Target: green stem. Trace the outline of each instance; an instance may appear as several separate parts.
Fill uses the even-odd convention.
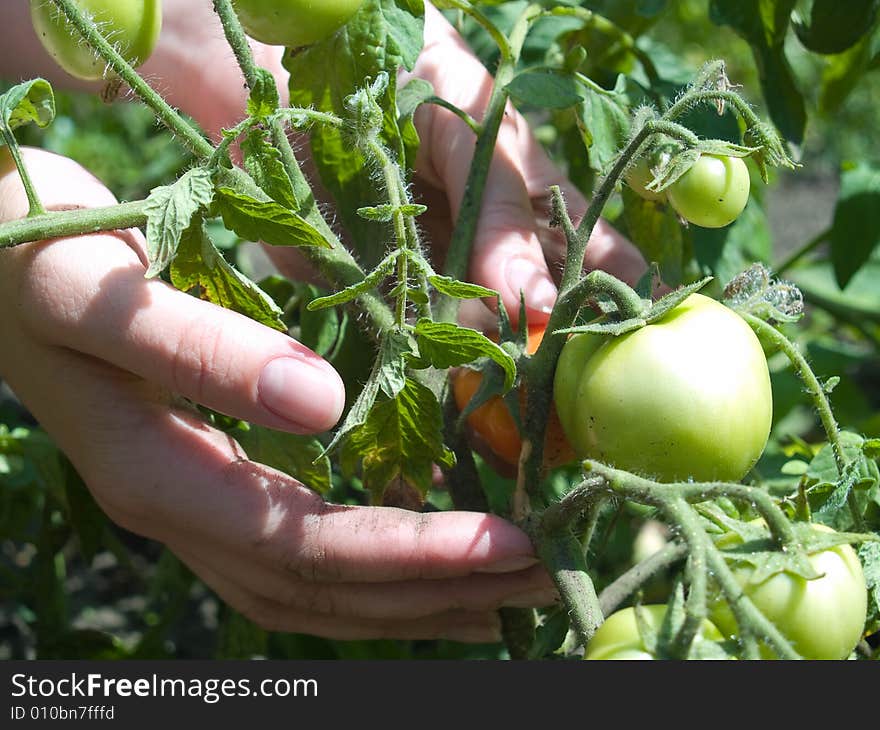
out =
[[[826,391],[795,344],[774,327],[763,320],[750,314],[740,312],[740,314],[755,332],[765,341],[769,341],[786,355],[811,397],[831,447],[838,473],[841,477],[845,475],[849,460],[843,450],[840,438],[840,431],[832,410]],[[854,491],[850,490],[848,497],[848,503],[856,530],[863,530],[864,526]]]
[[[798,549],[800,544],[796,534],[784,513],[765,490],[736,483],[718,482],[680,482],[660,483],[593,461],[584,461],[584,469],[587,474],[595,474],[611,485],[623,485],[623,495],[640,503],[662,507],[672,499],[682,499],[689,503],[697,503],[723,496],[754,505],[765,520],[778,545],[784,549]]]
[[[551,575],[563,601],[568,610],[572,627],[583,645],[588,643],[604,619],[594,585],[588,574],[584,556],[580,543],[569,529],[548,533],[539,527],[530,531],[539,556]]]
[[[330,244],[330,248],[306,247],[300,249],[330,283],[341,289],[356,284],[365,278],[364,272],[327,223],[316,204],[313,192],[296,158],[285,130],[283,115],[273,115],[270,130],[273,142],[280,152],[283,165],[292,183],[295,195],[300,204],[299,214],[310,224],[317,229]],[[214,0],[216,9],[223,25],[225,36],[236,53],[248,87],[252,88],[256,84],[258,68],[255,64],[243,30],[229,0]],[[380,296],[374,292],[366,292],[357,299],[361,308],[373,326],[369,331],[377,342],[382,332],[394,326],[394,316]]]
[[[634,592],[661,571],[685,557],[688,553],[688,548],[685,543],[677,542],[671,542],[649,558],[631,568],[606,587],[599,595],[600,606],[605,616],[610,615]]]
[[[738,623],[740,630],[754,636],[760,636],[782,659],[797,659],[801,658],[793,649],[790,643],[768,619],[761,613],[744,593],[721,553],[712,542],[701,526],[699,518],[690,505],[683,501],[673,499],[663,505],[664,511],[672,522],[678,525],[692,555],[696,549],[704,555],[708,571],[712,572],[714,580],[718,583]]]
[[[213,147],[209,141],[165,101],[163,97],[152,89],[131,66],[102,35],[95,23],[84,14],[75,0],[52,0],[91,47],[95,49],[107,62],[117,76],[122,79],[143,102],[153,110],[159,120],[173,133],[179,138],[192,153],[201,158],[209,158],[213,151]]]
[[[10,247],[33,241],[144,226],[146,222],[145,206],[147,201],[135,201],[107,207],[44,213],[33,217],[8,222],[0,225],[0,248]]]
[[[477,140],[457,219],[453,230],[444,268],[445,275],[455,279],[462,279],[466,276],[471,252],[476,235],[484,195],[498,134],[504,118],[508,97],[506,86],[514,78],[516,67],[529,26],[537,12],[536,6],[529,5],[519,17],[511,33],[509,41],[486,19],[486,24],[495,30],[489,30],[501,50],[501,57],[495,74],[493,87]],[[458,301],[444,296],[435,308],[437,321],[453,322],[457,319]],[[454,6],[471,13],[473,9],[469,2],[455,2]]]
[[[480,135],[483,128],[481,124],[465,111],[445,99],[434,96],[425,99],[425,103],[430,103],[448,110],[457,116],[473,131],[475,135]]]
[[[28,170],[22,158],[20,148],[12,132],[5,123],[2,127],[2,133],[9,151],[17,168],[20,179],[25,190],[29,205],[28,217],[32,218],[46,213],[46,210],[41,201]]]

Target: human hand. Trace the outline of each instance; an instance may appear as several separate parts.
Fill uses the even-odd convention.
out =
[[[498,640],[498,606],[536,606],[551,603],[556,595],[525,534],[497,516],[460,512],[420,514],[397,509],[330,505],[292,477],[251,461],[235,441],[211,427],[180,396],[260,425],[297,433],[331,428],[341,413],[344,387],[331,367],[299,343],[242,316],[180,292],[159,280],[145,280],[144,242],[138,230],[38,242],[0,251],[0,342],[0,374],[69,457],[102,508],[118,525],[166,544],[229,604],[266,628],[340,638],[449,638],[464,641]],[[25,160],[44,205],[51,210],[114,204],[114,197],[91,175],[69,160],[41,150],[24,149]],[[0,222],[25,216],[29,206],[9,154],[0,157]]]

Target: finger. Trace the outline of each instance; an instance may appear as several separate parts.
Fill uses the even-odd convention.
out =
[[[21,295],[32,304],[22,312],[32,332],[41,339],[97,357],[218,411],[267,426],[301,433],[327,430],[337,422],[344,405],[344,385],[335,370],[312,351],[286,336],[240,315],[178,291],[159,280],[145,280],[136,233],[128,233],[130,246],[123,246],[114,234],[96,234],[32,245],[15,253],[18,274],[23,283]],[[59,172],[63,172],[67,185],[83,191],[92,177],[63,158],[28,149],[27,160],[38,190],[51,202],[71,198],[54,183]],[[25,194],[13,173],[0,180],[0,193],[9,208]],[[98,185],[90,194],[75,193],[75,204],[89,204],[107,195]]]
[[[447,639],[471,643],[500,641],[500,623],[497,613],[488,611],[482,612],[455,610],[416,619],[386,618],[342,617],[300,610],[269,600],[242,588],[209,565],[185,553],[180,558],[231,606],[266,630],[309,634],[337,640],[393,639],[410,640]]]
[[[475,572],[502,573],[521,571],[538,563],[531,542],[519,528],[497,516],[466,512],[417,513],[391,508],[353,507],[326,504],[317,494],[285,474],[245,459],[242,450],[231,438],[207,426],[194,411],[173,405],[168,394],[109,365],[64,349],[27,342],[10,360],[11,384],[45,428],[53,433],[112,518],[130,530],[167,543],[184,534],[218,545],[255,563],[271,563],[304,581],[369,582],[464,576]]]
[[[182,535],[170,545],[178,555],[186,555],[212,567],[229,581],[262,598],[298,611],[344,617],[415,619],[455,610],[478,611],[496,610],[502,606],[534,608],[552,605],[558,598],[553,582],[542,565],[508,574],[473,575],[459,578],[371,583],[356,582],[342,583],[306,582],[270,563],[261,563],[246,559],[239,554],[218,546],[194,543]]]
[[[556,298],[556,289],[546,265],[536,231],[518,152],[516,126],[508,115],[502,124],[490,165],[471,258],[469,279],[498,291],[507,309],[515,320],[518,316],[521,292],[525,298],[529,322],[545,322]],[[432,80],[436,93],[478,119],[483,117],[492,90],[492,80],[485,68],[467,49],[442,16],[426,4],[426,43],[412,74]],[[468,183],[475,145],[475,135],[457,116],[434,105],[420,107],[416,120],[422,139],[417,166],[423,176],[447,193],[453,218],[458,216]]]

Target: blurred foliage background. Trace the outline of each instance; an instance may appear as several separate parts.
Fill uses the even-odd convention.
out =
[[[763,261],[800,285],[808,304],[807,318],[785,332],[800,344],[820,377],[841,376],[831,399],[840,423],[867,436],[880,437],[880,285],[880,142],[877,131],[880,84],[876,1],[837,3],[836,22],[811,25],[829,3],[701,0],[599,0],[582,3],[613,23],[582,29],[570,19],[543,22],[530,37],[523,63],[536,66],[560,59],[577,42],[588,51],[580,70],[608,91],[615,88],[623,73],[625,100],[672,94],[708,59],[724,58],[730,76],[763,117],[772,116],[803,167],[772,174],[766,187],[755,176],[752,200],[741,219],[724,231],[685,231],[672,254],[663,240],[657,252],[682,281],[712,272],[722,284],[754,259]],[[6,387],[0,393],[0,658],[230,658],[261,656],[288,658],[504,658],[503,646],[466,646],[444,642],[336,642],[305,636],[266,633],[229,609],[162,546],[116,527],[103,516],[74,470]],[[58,117],[48,130],[24,129],[20,141],[72,157],[91,170],[124,201],[145,197],[154,186],[174,180],[190,161],[141,105],[121,101],[107,105],[95,96],[57,92]],[[783,491],[791,482],[779,468],[795,456],[814,452],[823,436],[795,378],[779,359],[772,358],[775,422],[770,444],[753,476]],[[518,97],[540,139],[587,193],[601,164],[601,115],[582,109],[582,118],[597,124],[589,153],[573,112],[539,108]],[[609,511],[600,527],[605,532],[592,562],[599,586],[631,565],[662,533],[626,508]],[[224,251],[245,273],[259,278],[267,273],[257,249],[227,236]],[[495,51],[483,30],[449,13],[478,54],[491,69]],[[358,484],[335,475],[331,498],[355,503],[364,499]],[[606,212],[625,232],[633,225],[625,194],[614,199]],[[507,1],[485,9],[502,28],[524,4]],[[487,482],[502,500],[510,485],[485,469]],[[729,119],[702,120],[719,137]],[[431,500],[438,509],[449,504],[440,491]],[[294,311],[290,323],[294,333],[299,325]],[[0,90],[19,80],[7,78]]]

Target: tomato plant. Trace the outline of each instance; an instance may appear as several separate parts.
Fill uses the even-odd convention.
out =
[[[586,333],[573,336],[564,346],[555,374],[554,399],[563,429],[578,456],[609,462],[620,468],[654,476],[663,481],[694,480],[737,480],[746,474],[764,450],[772,422],[772,397],[768,366],[759,341],[745,322],[729,308],[706,296],[695,293],[657,322],[615,338]]]
[[[658,658],[656,650],[648,646],[640,628],[635,607],[627,607],[610,615],[599,628],[586,646],[584,660],[653,660]],[[667,605],[657,604],[639,606],[640,615],[647,629],[656,633],[660,631],[667,609]],[[695,643],[710,641],[721,642],[724,637],[717,627],[706,618],[694,639]]]
[[[251,37],[264,43],[289,47],[298,47],[312,44],[327,38],[346,22],[362,4],[362,0],[234,0],[233,4],[244,28]]]
[[[856,552],[848,543],[808,554],[809,561],[820,577],[810,580],[789,572],[778,572],[759,583],[754,582],[755,567],[745,563],[734,568],[734,574],[746,594],[760,611],[774,624],[804,658],[818,660],[840,660],[848,657],[862,636],[867,612],[867,592],[865,576]],[[728,604],[718,600],[711,611],[711,619],[729,636],[735,636],[736,624]],[[730,533],[719,540],[719,545],[733,547],[742,541],[737,535]],[[822,532],[834,532],[830,528],[816,523],[813,528]],[[764,655],[772,659],[772,652],[762,647]]]
[[[84,11],[90,14],[104,36],[128,62],[135,66],[144,62],[151,54],[157,43],[162,23],[162,0],[78,0],[77,4]],[[69,23],[56,5],[45,0],[30,0],[32,22],[37,35],[44,47],[60,66],[72,76],[85,80],[97,80],[104,77],[106,62],[92,50]]]
[[[506,404],[500,396],[495,396],[469,414],[467,423],[493,453],[508,465],[515,466],[519,459],[522,443],[518,427]],[[570,462],[575,456],[563,432],[555,412],[551,412],[548,422],[544,448],[544,463],[549,468]],[[482,375],[473,370],[461,369],[452,379],[453,394],[459,410],[463,410],[476,392],[482,381]],[[541,342],[545,330],[543,326],[535,326],[528,328],[527,353],[533,354]]]
[[[692,168],[666,189],[668,200],[677,213],[690,223],[707,228],[718,228],[730,225],[740,214],[749,200],[750,180],[748,170],[743,160],[739,157],[702,154]]]

